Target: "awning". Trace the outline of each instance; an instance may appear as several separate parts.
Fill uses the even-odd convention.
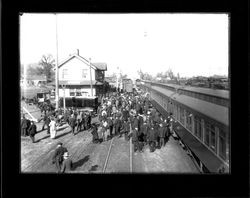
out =
[[[176,133],[180,138],[189,148],[200,160],[208,169],[211,172],[218,172],[218,168],[224,163],[221,160],[216,157],[216,155],[200,142],[182,126],[177,122],[178,123],[174,123],[173,128]]]
[[[87,81],[72,80],[60,80],[59,83],[61,85],[91,85],[91,81],[85,80]],[[102,85],[104,84],[100,82],[95,80],[92,80],[92,85]]]

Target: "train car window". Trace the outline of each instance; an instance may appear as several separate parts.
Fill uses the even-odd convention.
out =
[[[186,112],[186,124],[187,130],[188,128],[191,132],[192,130],[192,120],[191,113],[187,111]]]
[[[184,123],[184,109],[180,107],[180,121],[183,125]]]
[[[219,155],[222,159],[226,160],[227,156],[226,158],[226,135],[225,131],[224,131],[220,129],[219,130]]]
[[[211,136],[210,148],[212,148],[212,150],[216,152],[217,148],[216,150],[217,146],[217,142],[216,135],[215,126],[214,125],[210,125],[210,134],[211,132],[210,136]]]
[[[211,124],[207,123],[205,125],[205,137],[204,141],[207,146],[209,146],[210,142],[210,125]]]
[[[203,135],[202,132],[202,126],[201,119],[199,117],[195,116],[194,122],[195,120],[195,126],[194,124],[195,128],[194,132],[195,136],[197,136],[201,141],[203,137],[201,136]]]

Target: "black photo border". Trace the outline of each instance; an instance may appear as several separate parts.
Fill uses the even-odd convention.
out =
[[[150,0],[144,1],[116,1],[112,0],[96,1],[92,0],[82,1],[78,0],[68,1],[10,1],[4,0],[1,7],[2,11],[1,20],[1,38],[2,64],[1,73],[2,77],[1,90],[1,119],[1,177],[2,197],[21,196],[54,196],[59,197],[63,195],[72,197],[75,196],[105,196],[114,195],[141,196],[150,195],[155,196],[159,194],[162,197],[175,196],[179,197],[190,196],[201,196],[212,197],[219,196],[248,197],[249,193],[249,139],[248,116],[247,112],[248,108],[248,69],[247,55],[249,58],[249,52],[247,51],[248,37],[248,25],[247,14],[248,6],[247,2],[232,1],[184,1],[186,0],[165,1],[161,0],[157,1]],[[20,129],[19,82],[19,14],[26,12],[34,13],[55,12],[64,12],[113,13],[205,13],[230,13],[230,48],[229,52],[230,60],[231,86],[231,149],[231,174],[227,175],[147,175],[118,175],[88,175],[84,174],[68,175],[30,174],[20,174],[20,142],[19,133]]]

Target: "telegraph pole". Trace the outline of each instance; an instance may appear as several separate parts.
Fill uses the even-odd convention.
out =
[[[90,74],[90,79],[91,91],[91,95],[93,98],[93,89],[92,78],[91,65],[91,58],[89,58]]]
[[[56,20],[56,67],[55,82],[55,97],[56,105],[56,109],[58,109],[59,103],[59,90],[58,88],[59,84],[58,80],[59,82],[58,77],[58,39],[57,24],[57,15],[55,12]]]

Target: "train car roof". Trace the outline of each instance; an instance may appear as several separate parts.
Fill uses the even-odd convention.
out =
[[[209,88],[197,87],[188,86],[184,86],[173,84],[168,84],[158,83],[160,84],[172,87],[177,89],[181,89],[183,90],[195,92],[208,95],[219,97],[227,99],[229,99],[229,91],[227,90],[213,89]]]
[[[176,89],[180,89],[188,91],[196,92],[199,93],[213,96],[222,98],[229,99],[229,90],[225,90],[215,89],[199,87],[194,87],[190,86],[173,84],[162,83],[147,81],[143,81],[146,83],[153,83],[165,86],[168,86]]]
[[[165,90],[164,88],[160,88],[155,86],[152,86],[152,90],[153,89],[167,96],[172,98],[174,100],[196,111],[213,119],[227,126],[228,126],[229,122],[229,115],[228,108],[223,106],[212,103],[202,100],[174,92],[169,90]]]

